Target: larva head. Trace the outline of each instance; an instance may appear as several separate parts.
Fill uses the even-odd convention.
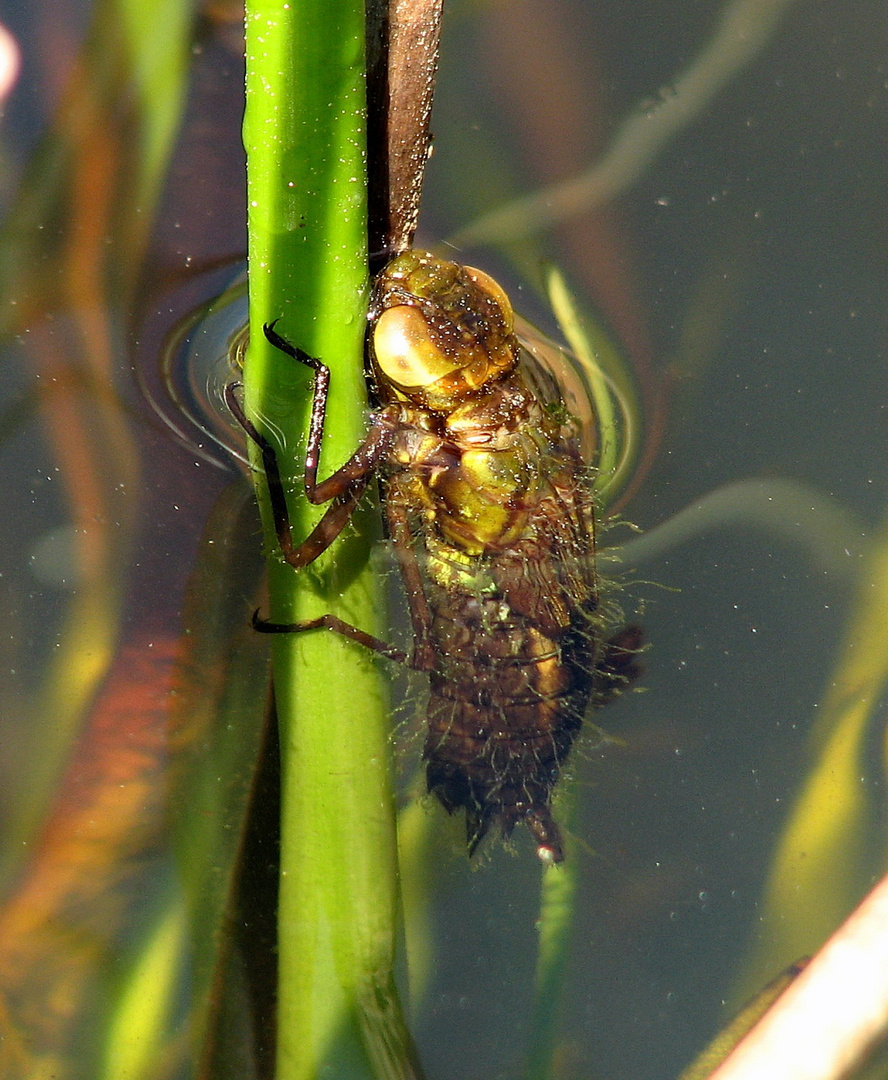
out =
[[[511,370],[516,363],[518,346],[513,331],[513,313],[509,300],[500,286],[484,272],[440,259],[422,251],[407,251],[396,257],[377,278],[371,310],[370,351],[376,379],[383,396],[401,397],[436,411],[447,412]]]

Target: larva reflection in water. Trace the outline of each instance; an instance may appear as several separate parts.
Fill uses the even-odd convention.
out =
[[[603,704],[635,679],[640,630],[629,626],[606,643],[596,578],[593,473],[583,453],[584,426],[564,402],[557,371],[519,345],[510,302],[501,288],[485,273],[411,249],[395,257],[376,279],[369,314],[367,350],[369,375],[378,405],[364,441],[344,467],[319,484],[317,474],[329,373],[327,368],[266,326],[268,340],[315,372],[312,420],[305,461],[305,488],[311,502],[331,504],[310,537],[294,546],[274,450],[245,417],[231,387],[227,397],[234,413],[262,451],[283,558],[296,568],[309,564],[337,537],[373,475],[380,479],[387,530],[396,550],[410,608],[415,647],[409,657],[330,615],[302,624],[257,623],[267,633],[327,627],[428,674],[430,685],[424,757],[428,788],[451,814],[464,808],[470,854],[493,825],[507,836],[522,822],[530,829],[543,861],[560,862],[565,854],[549,802],[561,768],[589,710]]]

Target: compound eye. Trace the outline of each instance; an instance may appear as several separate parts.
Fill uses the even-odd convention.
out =
[[[464,267],[465,272],[480,290],[487,294],[488,298],[494,302],[502,313],[504,329],[506,334],[512,334],[514,327],[514,315],[511,303],[504,289],[491,277],[483,271],[473,267]]]
[[[432,340],[425,318],[419,309],[405,305],[400,305],[384,310],[378,319],[373,334],[374,355],[381,372],[398,387],[407,388],[427,387],[460,367],[459,363],[446,356]]]

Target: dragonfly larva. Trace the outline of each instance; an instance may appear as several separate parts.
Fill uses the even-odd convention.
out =
[[[342,468],[320,483],[317,477],[329,372],[325,365],[281,337],[272,325],[264,329],[270,342],[315,372],[312,420],[305,462],[305,489],[312,503],[331,503],[320,523],[302,544],[293,544],[275,452],[244,415],[232,387],[227,394],[234,413],[262,451],[279,541],[286,560],[296,568],[309,564],[338,536],[372,476],[379,477],[387,529],[398,559],[411,613],[414,644],[410,657],[330,615],[303,624],[258,624],[269,633],[327,627],[428,674],[430,685],[424,758],[428,788],[450,813],[464,809],[470,853],[494,825],[507,836],[522,822],[530,829],[542,860],[557,862],[564,858],[562,840],[549,803],[561,769],[589,710],[605,703],[634,679],[641,631],[630,626],[606,642],[596,570],[593,471],[583,452],[586,433],[576,412],[565,405],[557,370],[522,348],[515,334],[512,308],[503,290],[485,273],[412,249],[395,257],[376,279],[370,307],[367,344],[368,374],[378,403],[364,441]]]

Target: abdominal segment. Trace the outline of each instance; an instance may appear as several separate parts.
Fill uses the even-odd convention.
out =
[[[559,642],[549,638],[523,617],[511,612],[481,632],[484,604],[480,615],[447,627],[439,611],[432,637],[447,636],[449,649],[440,669],[430,673],[431,692],[428,708],[428,727],[424,754],[428,787],[449,812],[465,809],[468,845],[472,852],[491,826],[498,826],[506,837],[521,822],[528,824],[543,858],[556,862],[563,860],[562,841],[550,809],[551,794],[582,722],[594,683],[595,649],[593,636],[570,631]],[[485,607],[497,607],[492,600]]]

